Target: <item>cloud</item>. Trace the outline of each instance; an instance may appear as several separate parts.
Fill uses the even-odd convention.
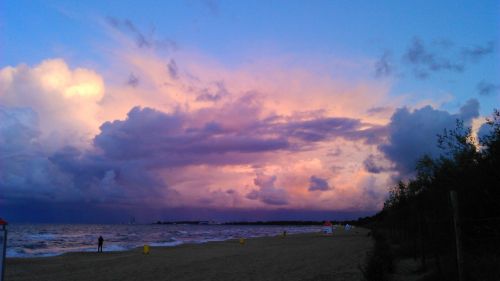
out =
[[[223,98],[224,97],[230,95],[230,94],[226,88],[224,82],[220,81],[219,81],[215,83],[215,90],[209,90],[208,88],[202,89],[196,99],[198,101],[205,101],[216,102]]]
[[[341,149],[337,147],[335,150],[332,150],[328,152],[327,156],[336,157],[340,156],[342,155],[342,151]]]
[[[311,176],[310,179],[310,185],[308,189],[310,191],[327,191],[333,189],[333,187],[330,187],[326,179],[320,178],[321,177]]]
[[[363,162],[363,165],[366,171],[376,174],[393,170],[393,167],[382,157],[383,156],[370,154]]]
[[[175,61],[176,60],[171,59],[167,65],[168,72],[171,78],[173,79],[177,79],[179,74],[178,72],[179,72],[177,65]]]
[[[367,112],[369,115],[384,114],[388,113],[393,111],[393,108],[386,106],[380,106],[376,107],[373,107],[367,110]]]
[[[486,137],[491,136],[493,135],[494,131],[494,127],[487,123],[483,123],[479,128],[477,132],[477,135],[480,140],[484,140]]]
[[[151,40],[150,38],[137,29],[135,25],[132,21],[128,19],[124,19],[123,21],[113,17],[107,17],[106,19],[108,23],[108,24],[117,29],[119,29],[132,34],[135,36],[136,43],[139,48],[143,48],[144,47],[148,48],[152,46]]]
[[[0,105],[0,167],[0,187],[3,191],[0,195],[0,199],[6,199],[17,202],[21,201],[27,197],[33,200],[50,200],[59,202],[62,200],[72,200],[80,195],[78,191],[73,188],[70,176],[63,173],[47,159],[47,154],[42,145],[38,140],[40,133],[38,126],[38,116],[31,108],[6,107]]]
[[[127,81],[127,85],[128,85],[135,88],[136,87],[139,85],[139,78],[132,73],[129,76],[129,77]]]
[[[2,134],[6,135],[18,127],[21,136],[26,136],[22,147],[33,147],[34,154],[22,159],[41,159],[31,173],[15,169],[28,165],[21,159],[9,159],[5,164],[3,178],[16,178],[26,183],[26,190],[35,186],[33,177],[40,171],[47,177],[38,182],[41,196],[37,198],[28,192],[21,193],[20,200],[35,200],[39,204],[53,200],[64,202],[70,198],[77,204],[107,205],[116,208],[126,208],[148,204],[152,206],[171,206],[181,202],[186,205],[198,206],[197,204],[216,205],[230,198],[236,207],[249,205],[248,201],[257,201],[269,206],[289,205],[297,199],[286,190],[275,186],[277,176],[269,176],[259,173],[253,182],[259,188],[245,192],[246,196],[242,198],[238,194],[213,191],[196,200],[179,199],[185,194],[171,187],[170,182],[175,182],[175,187],[184,186],[183,181],[177,182],[163,172],[167,169],[173,169],[178,174],[189,174],[187,167],[206,165],[210,167],[231,167],[235,165],[253,165],[260,162],[274,164],[279,163],[276,157],[282,152],[308,151],[315,143],[340,138],[352,138],[362,141],[367,137],[356,132],[365,130],[363,123],[354,119],[318,117],[307,121],[278,117],[272,118],[266,117],[235,127],[226,123],[224,110],[247,111],[248,100],[244,99],[226,105],[228,109],[204,109],[192,112],[178,111],[167,113],[154,109],[137,107],[130,110],[126,119],[103,123],[91,146],[85,149],[66,145],[52,153],[38,144],[39,135],[34,111],[27,109],[16,115],[16,120],[26,120],[30,122],[9,122]],[[325,189],[324,178],[311,177],[311,190]],[[12,183],[7,198],[12,198],[21,184]],[[304,135],[303,131],[316,134],[324,131],[328,133],[320,138]],[[5,151],[1,155],[13,155],[16,148],[12,147]],[[11,140],[1,143],[16,143]],[[21,138],[17,134],[11,138]],[[26,132],[21,128],[30,128]],[[290,173],[298,174],[294,169]]]
[[[444,129],[454,129],[456,124],[456,120],[460,119],[464,121],[466,125],[471,123],[472,119],[479,116],[479,103],[474,99],[467,102],[460,110],[458,114],[451,114],[446,111],[438,110],[428,106],[411,111],[407,108],[400,108],[394,113],[388,126],[388,142],[377,146],[384,156],[395,165],[394,167],[401,177],[405,177],[411,175],[414,171],[417,160],[421,157],[426,154],[434,157],[439,156],[441,152],[437,145],[437,135],[442,134]],[[373,159],[367,158],[367,169],[378,170],[370,164]]]
[[[46,146],[54,150],[68,144],[75,144],[79,146],[85,146],[97,131],[100,121],[98,117],[99,113],[99,103],[104,95],[105,89],[102,77],[92,70],[83,68],[72,69],[61,59],[49,59],[33,67],[21,64],[16,67],[5,67],[0,70],[0,104],[10,107],[28,107],[38,114],[38,123],[40,134],[40,141],[44,141]]]
[[[375,69],[375,77],[379,78],[391,75],[393,73],[393,69],[394,67],[392,61],[392,55],[390,51],[384,51],[384,52],[380,58],[376,61],[374,65]]]
[[[292,137],[305,142],[316,142],[329,139],[342,138],[353,140],[362,140],[370,144],[380,143],[382,138],[385,136],[385,130],[383,126],[373,125],[361,122],[361,120],[348,118],[319,117],[315,119],[304,121],[289,122],[285,124],[272,126],[274,130],[280,131],[285,135]]]
[[[496,47],[493,41],[489,41],[486,45],[482,46],[469,47],[465,48],[462,49],[462,55],[463,55],[465,59],[471,60],[475,62],[481,59],[486,56],[491,54],[495,51]]]
[[[453,60],[442,56],[438,56],[437,54],[430,51],[419,38],[414,38],[414,39],[404,55],[404,60],[410,65],[412,65],[414,75],[418,78],[423,79],[427,78],[432,72],[444,71],[443,70],[455,72],[461,72],[464,70],[465,66],[463,62]]]
[[[158,39],[155,35],[155,30],[153,27],[148,34],[142,31],[129,19],[123,19],[123,20],[113,17],[109,16],[105,18],[108,25],[119,31],[124,33],[133,37],[136,45],[139,48],[150,48],[155,47],[168,50],[174,50],[174,51],[178,49],[177,43],[170,39]]]
[[[10,158],[2,163],[2,190],[8,190],[1,199],[23,206],[28,202],[34,206],[48,205],[52,202],[102,210],[126,210],[126,214],[140,212],[147,207],[151,214],[162,208],[213,206],[224,208],[279,208],[283,206],[304,209],[347,209],[363,205],[351,198],[360,190],[357,184],[366,174],[356,162],[384,140],[387,134],[383,118],[376,119],[366,115],[366,110],[383,103],[386,87],[367,82],[351,83],[333,80],[330,76],[318,76],[301,68],[279,67],[266,60],[266,64],[237,69],[227,69],[223,66],[181,55],[175,57],[176,62],[182,60],[182,73],[177,68],[173,78],[165,62],[170,62],[171,55],[166,58],[132,47],[133,52],[114,52],[113,69],[106,70],[106,91],[102,77],[92,69],[71,68],[63,60],[50,60],[39,65],[5,68],[0,85],[10,91],[0,91],[1,102],[9,111],[19,107],[28,112],[16,116],[33,116],[28,123],[12,122],[17,129],[5,129],[2,134],[19,130],[17,138],[25,134],[29,140],[21,142],[23,147],[29,148],[24,156]],[[336,185],[332,192],[307,192],[311,175],[322,175],[318,179],[335,179]],[[49,77],[71,77],[57,87],[45,88],[42,75],[50,73]],[[66,89],[83,83],[93,85],[87,93]],[[34,78],[29,83],[11,82],[25,77]],[[14,155],[17,148],[11,147],[1,155]],[[261,175],[274,175],[274,180],[263,181]],[[356,173],[355,184],[348,180]],[[86,73],[84,79],[74,73]],[[124,84],[124,77],[132,78]],[[326,156],[333,151],[334,157]],[[26,71],[21,75],[15,71]]]
[[[456,73],[462,73],[471,65],[479,62],[483,58],[494,53],[496,49],[496,47],[493,41],[489,42],[484,45],[479,45],[472,47],[463,47],[455,46],[451,41],[444,39],[435,40],[428,44],[421,39],[415,36],[402,55],[400,62],[395,62],[392,58],[392,53],[389,51],[384,51],[382,55],[374,63],[375,77],[379,78],[389,76],[394,74],[394,70],[400,63],[408,67],[406,70],[404,67],[398,67],[403,75],[408,69],[413,76],[419,79],[425,79],[434,74],[443,72]]]
[[[254,180],[254,184],[259,188],[254,190],[247,194],[246,198],[253,200],[259,200],[266,204],[273,205],[288,205],[288,194],[284,189],[275,187],[276,176],[268,176],[263,174],[259,174]]]
[[[500,84],[497,84],[484,81],[482,81],[477,84],[476,88],[480,96],[489,96],[497,94],[500,92]]]
[[[465,122],[466,124],[470,124],[470,123],[473,118],[477,118],[479,115],[479,103],[477,99],[470,99],[459,109],[458,118],[459,118]]]
[[[66,147],[47,157],[51,164],[55,166],[63,173],[71,178],[71,185],[75,188],[79,190],[81,194],[76,202],[90,202],[96,205],[100,205],[104,204],[114,208],[125,208],[129,207],[140,208],[141,205],[148,204],[152,207],[159,206],[168,206],[175,202],[177,196],[176,192],[170,189],[167,184],[160,176],[155,168],[148,165],[148,161],[139,161],[132,159],[123,159],[119,160],[109,158],[95,150],[89,151],[83,151],[73,147]],[[60,192],[64,192],[63,188]]]
[[[237,156],[225,155],[225,159],[215,160],[215,155],[237,153],[255,153],[287,149],[289,145],[288,141],[282,137],[271,137],[266,134],[261,135],[255,134],[242,128],[236,131],[225,127],[220,123],[212,121],[201,124],[192,123],[192,119],[184,113],[178,112],[168,114],[149,108],[134,107],[128,114],[127,119],[122,121],[118,120],[104,123],[101,127],[101,133],[95,137],[94,143],[108,158],[118,160],[145,159],[152,165],[171,166],[206,163],[210,164],[229,162],[238,162]]]
[[[361,202],[364,204],[366,209],[370,209],[374,210],[382,208],[384,201],[387,195],[387,190],[380,187],[384,185],[377,181],[377,178],[372,175],[371,176],[364,178],[360,184],[361,186],[361,192],[360,197],[362,198]]]

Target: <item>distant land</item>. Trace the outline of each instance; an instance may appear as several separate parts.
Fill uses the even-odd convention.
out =
[[[320,225],[324,224],[326,220],[318,221],[291,221],[287,220],[281,221],[239,221],[227,222],[205,221],[201,221],[192,220],[188,221],[158,221],[152,224],[160,224],[173,225],[177,224],[206,225]],[[342,221],[332,220],[327,220],[335,224],[358,224],[364,220],[364,218],[361,218],[357,220]]]

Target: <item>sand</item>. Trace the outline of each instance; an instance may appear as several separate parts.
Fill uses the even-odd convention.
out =
[[[362,276],[358,266],[364,262],[366,252],[372,248],[372,240],[367,235],[367,230],[357,228],[348,232],[338,231],[331,237],[324,237],[317,233],[294,235],[289,235],[285,238],[277,237],[269,237],[248,239],[243,246],[236,240],[198,244],[189,244],[172,247],[152,247],[149,255],[142,255],[142,248],[123,252],[85,253],[70,253],[55,257],[39,258],[7,258],[5,281],[28,280],[66,281],[77,280],[123,280],[212,280],[216,281],[229,280],[287,280],[361,280]]]

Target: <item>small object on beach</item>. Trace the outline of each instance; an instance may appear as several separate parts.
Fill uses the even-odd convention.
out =
[[[7,230],[6,226],[8,225],[7,221],[6,221],[1,218],[0,219],[0,280],[4,280],[5,266],[7,242]]]
[[[323,226],[322,231],[323,235],[325,236],[329,236],[333,234],[333,227],[331,222],[330,221],[326,221]]]
[[[240,244],[243,245],[245,244],[245,239],[244,238],[240,238],[239,241]]]
[[[148,255],[150,253],[150,249],[149,245],[145,244],[143,247],[143,254]]]
[[[282,236],[282,238],[285,238],[287,236],[287,232],[288,231],[284,230]]]
[[[99,236],[98,241],[98,252],[103,252],[103,244],[104,240],[102,236]]]

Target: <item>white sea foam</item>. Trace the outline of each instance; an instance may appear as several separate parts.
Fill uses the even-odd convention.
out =
[[[157,242],[149,244],[150,246],[163,247],[170,247],[177,246],[183,244],[183,242],[181,241],[173,241],[169,242]]]

